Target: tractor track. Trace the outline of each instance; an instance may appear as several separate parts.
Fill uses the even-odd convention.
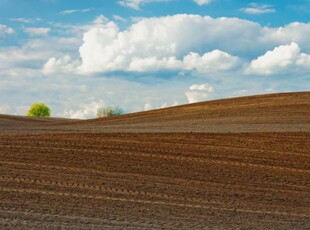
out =
[[[173,202],[156,201],[136,199],[123,198],[98,195],[91,195],[78,193],[60,192],[56,192],[43,190],[31,189],[24,189],[4,188],[0,188],[0,192],[12,192],[21,193],[40,194],[50,196],[56,196],[75,197],[81,199],[87,199],[104,200],[120,202],[139,203],[139,204],[150,205],[174,206],[183,208],[202,209],[207,209],[223,211],[234,212],[261,214],[265,215],[288,216],[298,217],[305,218],[310,218],[310,214],[303,214],[291,213],[275,211],[266,211],[246,209],[232,208],[225,208],[209,206],[204,205],[192,204],[188,204]]]
[[[76,147],[91,148],[109,149],[120,150],[126,150],[137,151],[142,150],[146,152],[151,152],[168,153],[175,154],[176,150],[180,152],[178,153],[182,153],[182,148],[176,148],[174,150],[170,150],[162,148],[154,148],[140,147],[135,143],[129,142],[129,144],[136,144],[135,146],[131,146],[125,145],[120,142],[116,142],[106,141],[102,143],[95,145],[91,145],[87,146],[79,144],[75,139],[75,142],[65,141],[37,141],[37,139],[31,140],[16,140],[8,139],[5,141],[0,139],[0,143],[2,143],[1,147],[9,146],[12,141],[15,145],[17,143],[28,144],[32,145],[43,144],[46,148],[47,145],[52,147],[56,144],[69,145],[65,147],[73,147],[78,148]],[[278,151],[266,149],[263,150],[255,148],[235,146],[220,145],[202,144],[186,143],[188,144],[179,144],[180,146],[190,149],[189,146],[195,147],[197,145],[200,147],[214,148],[218,149],[218,148],[230,150],[242,150],[254,152],[257,154],[262,153],[265,155],[268,153],[273,153],[273,154],[285,156],[285,155],[292,156],[296,156],[296,155],[305,157],[310,159],[310,154],[301,152],[288,152],[281,150],[276,150]],[[212,156],[216,156],[218,157],[223,155],[217,154],[212,154]],[[172,143],[177,147],[179,146],[175,143]],[[149,143],[154,144],[153,141]],[[195,152],[200,155],[201,153]],[[191,152],[191,154],[195,154],[195,153]]]
[[[57,186],[63,188],[74,188],[95,191],[106,192],[125,195],[138,196],[143,196],[154,197],[164,199],[172,199],[174,200],[190,202],[205,203],[217,205],[222,205],[225,203],[221,202],[216,202],[214,201],[210,202],[206,202],[200,199],[186,198],[182,198],[175,196],[167,194],[152,193],[144,191],[134,191],[126,189],[110,188],[110,187],[90,185],[81,183],[70,183],[54,181],[41,180],[37,179],[22,178],[10,177],[0,177],[0,181],[11,182],[21,183],[36,184],[50,186]]]
[[[305,173],[310,174],[310,169],[300,169],[285,167],[259,164],[240,162],[234,161],[207,159],[199,157],[172,156],[170,155],[157,154],[137,152],[121,152],[110,150],[108,152],[110,154],[112,153],[116,155],[127,156],[152,158],[170,160],[175,160],[182,161],[199,163],[204,164],[220,164],[229,166],[244,167],[265,169],[276,170],[280,170],[289,171],[295,173]],[[101,150],[74,149],[73,148],[41,147],[36,147],[12,145],[6,145],[1,148],[10,148],[33,149],[43,149],[50,152],[54,150],[74,152],[97,153],[105,154],[107,151]],[[157,151],[152,151],[155,152]]]
[[[303,193],[307,194],[310,192],[307,186],[303,186],[292,184],[285,184],[286,188],[281,187],[279,188],[275,188],[267,187],[271,183],[266,184],[254,185],[249,184],[247,185],[235,184],[218,182],[202,181],[198,181],[186,179],[176,178],[165,176],[161,176],[138,174],[132,173],[114,172],[101,170],[91,169],[79,167],[72,167],[51,165],[47,165],[41,164],[20,162],[6,161],[0,161],[0,165],[18,166],[17,171],[21,171],[20,166],[26,167],[30,167],[34,170],[56,170],[69,171],[74,174],[84,172],[102,175],[103,176],[117,176],[117,178],[125,178],[129,176],[133,176],[138,179],[139,178],[145,178],[149,180],[157,181],[168,180],[166,179],[172,180],[176,183],[181,184],[200,186],[211,186],[224,189],[251,189],[261,191],[283,192],[296,193]],[[24,171],[28,172],[29,170]]]

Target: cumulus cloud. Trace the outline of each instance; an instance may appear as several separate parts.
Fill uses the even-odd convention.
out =
[[[5,25],[1,24],[0,25],[0,39],[8,35],[14,34],[15,33],[14,29]]]
[[[258,24],[253,22],[236,18],[212,18],[207,16],[191,15],[184,14],[157,18],[141,18],[125,30],[121,30],[115,22],[109,20],[103,16],[97,17],[95,25],[84,34],[83,43],[79,50],[82,63],[79,69],[82,73],[124,71],[149,71],[168,70],[195,71],[203,73],[208,73],[226,71],[232,69],[240,64],[277,46],[296,41],[304,52],[310,51],[310,46],[307,40],[310,35],[310,23],[292,23],[282,27],[276,28],[262,27]]]
[[[238,58],[230,55],[224,52],[218,50],[214,50],[201,56],[197,53],[192,52],[184,57],[183,60],[179,60],[174,57],[167,57],[160,59],[155,57],[141,58],[134,57],[131,62],[127,70],[140,72],[147,71],[172,70],[177,70],[196,71],[200,73],[209,73],[229,70],[234,67],[238,64]]]
[[[306,68],[310,67],[310,56],[301,52],[301,50],[298,44],[294,42],[290,43],[292,44],[287,45],[283,45],[275,48],[271,51],[266,52],[265,54],[252,61],[247,69],[247,73],[266,75],[270,75],[287,69],[289,67],[301,66]]]
[[[26,27],[25,29],[24,27],[24,32],[25,32],[31,36],[46,36],[50,33],[51,29],[52,28],[47,28],[31,27]]]
[[[274,50],[266,52],[267,53],[262,56],[258,57],[257,59],[252,61],[249,67],[248,71],[251,73],[266,74],[266,75],[271,74],[275,72],[278,72],[279,70],[292,64],[296,59],[300,52],[300,50],[299,46],[295,43],[291,43],[290,45],[284,45],[274,48]]]
[[[263,70],[259,71],[259,61],[264,60],[259,57],[257,62],[253,60],[246,73],[268,75],[280,72],[290,66],[295,66],[304,69],[309,67],[309,55],[310,45],[306,38],[310,36],[310,23],[291,23],[285,26],[277,28],[262,27],[256,23],[234,18],[214,18],[195,15],[178,15],[156,18],[144,18],[133,24],[125,30],[121,30],[116,23],[101,15],[96,18],[92,24],[88,24],[88,30],[84,35],[83,44],[80,48],[81,62],[73,55],[64,51],[68,45],[61,44],[60,48],[56,48],[56,43],[47,37],[34,39],[24,47],[1,49],[0,56],[2,67],[8,67],[7,71],[19,73],[22,69],[12,69],[11,63],[27,65],[36,61],[41,62],[43,73],[47,75],[62,72],[67,73],[81,71],[85,73],[117,71],[135,71],[139,72],[168,70],[185,71],[195,71],[199,73],[213,73],[232,70],[243,62],[248,62],[259,55],[253,55],[252,59],[247,60],[247,56],[243,56],[243,51],[263,53],[278,46],[290,44],[294,40],[300,49],[296,58],[287,65],[285,61],[280,64],[270,64]],[[9,60],[5,57],[9,54],[13,58]],[[245,34],[240,40],[239,34]],[[81,42],[74,41],[75,45]],[[64,56],[58,55],[64,53]]]
[[[82,66],[82,70],[86,72],[93,72],[105,70],[109,70],[112,71],[117,69],[117,66],[122,64],[123,56],[117,54],[117,50],[113,51],[118,48],[111,46],[113,42],[117,37],[118,33],[118,26],[113,22],[109,22],[101,27],[95,27],[86,32],[83,39],[84,43],[80,48],[80,54],[83,62]],[[125,49],[125,47],[121,48]]]
[[[96,102],[98,101],[92,101],[92,102],[85,104],[81,104],[79,109],[75,110],[67,109],[66,108],[63,114],[63,116],[69,118],[84,119],[92,117],[95,117],[98,109],[102,107],[104,107],[105,103],[102,101]]]
[[[128,70],[125,66],[125,70],[141,72],[148,71],[167,70],[176,70],[182,68],[182,62],[178,60],[174,57],[170,57],[159,59],[155,57],[151,57],[143,58],[133,57],[132,60],[129,65]]]
[[[161,2],[167,2],[172,0],[119,0],[118,3],[123,6],[131,8],[137,10],[139,10],[141,5],[148,4],[146,3]]]
[[[265,43],[273,44],[278,45],[284,45],[293,42],[295,42],[299,44],[299,46],[307,52],[310,52],[310,45],[309,41],[310,33],[310,23],[306,23],[294,22],[281,27],[275,28],[271,28],[267,27],[263,28],[259,40]]]
[[[194,15],[176,15],[159,18],[142,19],[124,31],[120,31],[116,23],[111,21],[107,22],[100,27],[94,27],[84,34],[84,43],[80,48],[80,54],[82,61],[81,70],[87,73],[92,72],[124,70],[135,71],[166,69],[177,69],[196,70],[200,72],[208,72],[226,70],[233,67],[237,62],[237,58],[226,52],[211,48],[222,44],[221,48],[233,51],[232,47],[244,49],[247,43],[251,43],[258,25],[238,19],[228,19],[224,18],[216,19]],[[240,38],[237,42],[237,36],[236,31],[230,28],[239,22],[253,30],[253,34],[247,39],[240,44]],[[236,30],[243,30],[239,25]],[[220,43],[219,40],[225,41]]]
[[[214,51],[207,53],[206,53],[202,56],[201,56],[197,53],[190,53],[189,55],[185,56],[183,61],[184,65],[184,69],[189,70],[195,70],[202,73],[208,73],[212,72],[225,71],[230,69],[234,67],[238,64],[239,59],[236,57],[230,55],[230,54],[223,52],[219,50],[214,50]]]
[[[211,0],[194,0],[195,3],[201,6],[202,5],[206,5],[211,3],[213,1]]]
[[[301,53],[298,57],[296,61],[296,65],[299,66],[306,68],[310,68],[310,55],[303,53]]]
[[[46,75],[62,72],[61,73],[75,72],[76,69],[79,64],[79,62],[77,61],[73,61],[71,57],[68,55],[58,59],[54,57],[51,58],[44,64],[43,69],[43,73]]]
[[[208,84],[196,84],[191,86],[190,86],[188,91],[185,92],[185,94],[187,98],[189,103],[195,103],[200,101],[204,101],[208,99],[210,95],[214,90],[212,86]]]
[[[277,10],[273,9],[271,5],[266,5],[255,3],[250,3],[248,8],[243,8],[240,10],[247,14],[251,14],[258,15],[270,13],[275,13],[276,11]]]
[[[4,71],[6,70],[10,72],[19,72],[19,68],[27,68],[33,71],[37,68],[42,66],[45,63],[52,57],[59,57],[68,55],[73,56],[80,44],[79,40],[75,38],[61,38],[41,37],[39,38],[34,38],[26,41],[23,45],[14,47],[0,47],[0,70]],[[21,71],[21,75],[27,74],[27,71]],[[11,58],[6,58],[9,56]]]
[[[276,28],[262,27],[258,24],[250,21],[233,18],[212,18],[207,16],[191,15],[184,14],[157,18],[143,18],[122,31],[115,22],[111,21],[103,15],[99,15],[91,24],[82,25],[84,32],[83,42],[78,37],[71,39],[74,45],[68,44],[70,39],[53,39],[48,36],[33,39],[24,46],[17,48],[8,48],[0,50],[0,62],[9,69],[13,66],[11,63],[26,65],[32,63],[39,62],[44,74],[48,75],[62,72],[66,73],[70,72],[87,74],[98,72],[128,71],[137,72],[147,72],[167,70],[177,71],[181,73],[191,72],[206,73],[221,73],[225,71],[235,70],[239,67],[253,60],[253,64],[247,69],[247,73],[257,73],[254,58],[275,47],[288,44],[294,41],[299,44],[300,54],[294,63],[305,69],[308,64],[308,54],[310,50],[310,45],[307,39],[310,35],[310,23],[292,23],[282,27]],[[78,45],[80,57],[76,56],[76,52]],[[66,27],[56,29],[71,30]],[[268,70],[271,74],[278,71]],[[10,54],[10,61],[5,57]],[[68,46],[72,48],[68,53]]]

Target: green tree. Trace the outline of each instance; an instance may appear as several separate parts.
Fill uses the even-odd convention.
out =
[[[121,109],[122,108],[109,106],[104,108],[99,108],[97,111],[97,118],[99,118],[115,116],[124,114],[124,111]]]
[[[51,109],[48,107],[43,103],[36,103],[38,104],[33,104],[29,110],[27,114],[27,116],[32,117],[50,117],[51,113]]]

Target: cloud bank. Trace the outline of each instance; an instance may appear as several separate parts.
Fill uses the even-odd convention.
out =
[[[185,71],[192,71],[200,73],[213,73],[222,72],[236,68],[243,62],[244,65],[265,52],[281,45],[285,45],[295,42],[305,53],[310,52],[310,45],[307,39],[310,35],[310,23],[292,23],[283,27],[275,28],[263,27],[256,23],[236,18],[212,18],[207,16],[189,15],[184,14],[157,18],[144,18],[135,23],[125,30],[121,30],[116,23],[107,19],[99,25],[92,28],[84,34],[83,44],[79,49],[81,61],[80,72],[86,73],[124,71],[143,72],[166,70]],[[256,63],[255,59],[249,68],[248,73],[259,73],[259,71],[254,71]]]
[[[244,20],[223,18],[216,19],[194,15],[176,15],[167,17],[143,19],[129,27],[126,31],[121,31],[115,22],[110,21],[100,27],[94,27],[84,34],[84,43],[80,49],[80,54],[82,61],[81,70],[86,73],[93,72],[103,72],[123,70],[134,71],[145,71],[157,69],[175,69],[196,70],[200,72],[211,72],[228,69],[234,66],[237,62],[237,58],[228,52],[238,52],[238,46],[243,52],[247,43],[251,43],[256,36],[259,25]],[[231,28],[237,24],[241,24],[254,32],[246,35],[241,46],[238,34],[244,32],[244,28],[238,25],[235,31]],[[220,49],[227,50],[225,52]],[[204,65],[207,61],[208,65]]]

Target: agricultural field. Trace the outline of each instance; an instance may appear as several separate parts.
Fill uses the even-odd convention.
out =
[[[308,229],[310,222],[310,93],[288,93],[220,100],[101,119],[85,120],[56,119],[52,118],[29,118],[4,115],[0,115],[0,229],[159,229]]]

